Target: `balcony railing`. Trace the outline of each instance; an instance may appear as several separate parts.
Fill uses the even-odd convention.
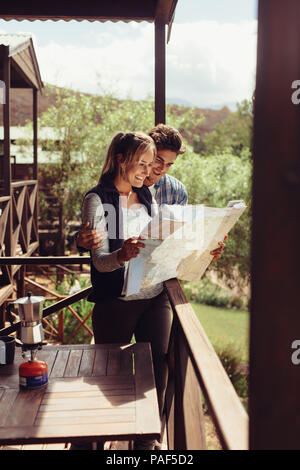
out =
[[[204,398],[208,407],[221,443],[223,448],[233,450],[248,449],[248,416],[237,394],[192,307],[187,300],[177,279],[171,279],[165,284],[173,312],[173,322],[168,354],[169,376],[166,395],[165,420],[169,449],[181,450],[206,449],[203,406]],[[37,264],[82,264],[89,261],[89,257],[57,257],[52,258],[31,258],[27,259],[15,258],[0,258],[0,263]],[[86,288],[77,293],[60,300],[43,311],[44,319],[88,295],[90,288]],[[0,334],[9,334],[18,329],[18,323],[1,330]]]

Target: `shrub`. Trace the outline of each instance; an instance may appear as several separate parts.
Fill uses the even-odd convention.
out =
[[[189,301],[201,303],[212,306],[227,308],[235,308],[240,309],[244,307],[244,303],[243,300],[236,296],[231,296],[229,291],[224,289],[218,285],[214,283],[209,279],[207,277],[203,277],[200,281],[196,282],[190,282],[182,281],[182,287]]]
[[[249,387],[248,379],[248,375],[242,374],[239,369],[239,366],[241,362],[240,353],[232,346],[228,346],[223,349],[216,348],[216,351],[222,364],[224,368],[236,391],[240,398],[248,398],[248,385]]]

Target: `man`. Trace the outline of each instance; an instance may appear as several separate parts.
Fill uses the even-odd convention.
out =
[[[157,155],[153,164],[149,177],[146,178],[144,184],[148,187],[158,204],[179,205],[186,205],[188,198],[187,192],[185,186],[176,178],[168,174],[178,155],[183,154],[186,149],[179,131],[172,127],[164,124],[157,124],[149,133],[150,137],[154,140],[157,150]],[[77,245],[80,251],[87,250],[93,250],[101,246],[102,233],[96,231],[88,228],[88,223],[82,225],[77,237]],[[220,244],[220,248],[215,249],[211,253],[215,259],[220,258],[225,244]]]

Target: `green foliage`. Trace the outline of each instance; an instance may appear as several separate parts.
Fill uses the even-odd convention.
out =
[[[199,282],[193,282],[181,281],[182,287],[189,301],[200,303],[217,307],[222,307],[242,309],[245,306],[241,298],[231,295],[229,291],[222,288],[216,284],[206,277],[203,277]]]
[[[190,143],[192,147],[195,152],[199,145],[199,141],[198,130],[200,125],[203,124],[205,117],[201,114],[199,114],[199,110],[195,107],[188,108],[181,106],[176,106],[167,105],[167,123],[172,126],[179,130],[183,137],[186,143]]]
[[[249,280],[250,264],[250,238],[251,216],[251,185],[252,163],[249,158],[243,159],[227,153],[205,157],[195,154],[188,148],[185,154],[178,157],[171,171],[173,175],[185,184],[188,194],[190,204],[203,204],[213,207],[225,207],[230,200],[241,199],[245,201],[247,208],[230,233],[222,256],[218,261],[211,264],[211,268],[217,269],[219,273],[227,278],[229,288],[232,281],[240,283],[240,287]]]
[[[249,380],[248,375],[242,374],[240,368],[241,359],[238,352],[232,347],[221,348],[217,348],[216,351],[221,362],[236,391],[240,398],[248,398]]]
[[[78,281],[75,275],[71,275],[69,276],[64,276],[64,281],[58,284],[55,275],[53,279],[56,285],[56,292],[62,295],[70,295],[70,289],[75,286],[79,290],[88,287],[89,283],[89,279],[81,275]],[[64,338],[68,338],[78,326],[78,321],[67,307],[62,310],[63,314],[64,332]],[[94,305],[85,299],[79,301],[72,304],[73,310],[83,319],[90,313]],[[91,337],[87,330],[81,327],[71,340],[69,344],[87,344],[91,342]],[[46,319],[57,328],[57,321],[58,317],[57,313]],[[92,329],[91,315],[86,321],[86,325],[91,329]],[[46,306],[51,305],[52,302],[46,302]]]
[[[223,152],[225,151],[237,156],[241,157],[244,150],[249,150],[252,146],[253,114],[253,106],[252,101],[245,100],[238,104],[237,105],[237,111],[230,114],[227,119],[216,125],[213,131],[205,135],[202,142],[201,153],[207,155]]]

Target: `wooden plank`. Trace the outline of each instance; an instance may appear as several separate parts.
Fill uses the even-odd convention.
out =
[[[11,285],[7,285],[5,286],[0,288],[0,306],[13,292],[13,286]]]
[[[46,426],[47,425],[58,425],[67,424],[71,425],[76,424],[86,424],[121,423],[131,423],[135,422],[135,408],[133,407],[130,409],[126,408],[110,409],[109,410],[101,409],[85,410],[87,411],[91,411],[91,414],[79,414],[80,410],[76,410],[76,413],[73,412],[68,415],[60,413],[47,413],[47,416],[40,414],[36,417],[35,424],[38,426],[42,424]]]
[[[278,0],[274,2],[258,1],[258,33],[257,66],[254,108],[254,136],[253,155],[254,161],[253,184],[253,222],[251,258],[252,269],[251,280],[250,371],[250,448],[256,450],[264,449],[273,450],[299,449],[300,421],[300,406],[298,394],[300,387],[300,366],[293,363],[292,356],[297,350],[292,348],[293,341],[299,340],[300,333],[298,249],[295,254],[300,226],[299,210],[300,196],[300,167],[299,163],[300,147],[300,123],[299,86],[296,82],[300,77],[299,49],[300,35],[299,21],[300,13],[300,2],[296,0],[288,1]]]
[[[51,371],[50,377],[52,378],[63,377],[66,367],[70,352],[70,350],[61,350],[59,349],[57,353],[55,361]]]
[[[128,415],[132,416],[136,413],[134,407],[129,408],[124,408],[102,409],[97,409],[96,413],[104,417],[109,416],[119,417]],[[74,417],[74,412],[71,410],[62,410],[58,411],[39,411],[37,415],[37,419],[48,418],[55,418],[53,417],[62,418],[70,418]],[[83,410],[76,410],[76,416],[88,419],[91,417],[95,416],[95,410],[91,409]]]
[[[153,367],[152,362],[150,343],[136,343],[134,346],[135,370],[136,405],[136,427],[137,433],[145,435],[150,432],[153,434],[155,433],[155,439],[160,437],[161,426],[159,414]]]
[[[0,441],[3,445],[15,443],[22,443],[27,444],[31,443],[58,442],[63,442],[88,440],[97,441],[113,440],[117,439],[122,440],[129,440],[136,436],[136,428],[135,423],[119,423],[117,427],[115,423],[105,423],[103,424],[95,423],[84,424],[77,424],[56,426],[54,425],[24,426],[0,428]],[[157,434],[149,434],[150,437],[156,438]]]
[[[122,375],[133,375],[133,354],[134,350],[133,345],[129,345],[121,349],[120,360],[120,367],[119,374]]]
[[[99,376],[106,375],[107,368],[108,354],[108,350],[106,349],[97,349],[96,351],[95,358],[92,375],[95,376]]]
[[[22,450],[23,446],[21,445],[13,445],[11,446],[0,446],[0,450],[9,450],[7,451],[16,450]]]
[[[249,423],[247,414],[234,388],[208,338],[203,328],[186,298],[180,286],[178,281],[175,279],[166,282],[167,291],[174,312],[177,317],[185,337],[190,356],[203,392],[213,415],[214,422],[220,438],[225,448],[234,450],[243,449],[248,449],[248,429]]]
[[[120,353],[121,353],[119,349],[118,350],[114,349],[109,349],[108,352],[107,372],[107,375],[119,375],[120,369]]]
[[[57,379],[49,382],[45,393],[56,392],[83,391],[103,390],[127,388],[132,387],[133,381],[133,377],[127,376],[117,376],[119,377],[111,376],[98,376],[94,377],[77,377],[76,380],[73,378],[67,378]]]
[[[65,399],[63,398],[59,399],[59,398],[48,399],[42,402],[40,406],[40,411],[58,411],[73,410],[75,411],[83,409],[87,410],[88,409],[110,408],[117,407],[129,408],[134,407],[134,395],[130,395],[104,396],[82,398],[79,392],[78,397],[74,398]]]
[[[44,444],[43,446],[43,450],[51,451],[52,450],[56,451],[57,450],[67,450],[67,444],[63,443],[58,443],[56,444]]]
[[[4,425],[17,397],[18,393],[18,390],[14,390],[5,389],[1,390],[0,411],[0,426],[4,426]]]
[[[2,256],[0,262],[1,260],[0,264],[13,265],[20,265],[24,264],[33,265],[58,265],[56,264],[67,265],[77,264],[79,265],[86,264],[90,264],[91,258],[88,256],[68,256],[36,257],[16,256],[18,257],[10,256]],[[84,289],[88,292],[88,288]],[[77,294],[73,294],[74,296]]]
[[[42,444],[33,444],[29,445],[25,445],[21,447],[23,448],[21,450],[27,451],[31,451],[38,450],[38,451],[43,450],[44,445]]]
[[[5,421],[5,427],[16,426],[19,426],[21,422],[23,426],[29,426],[33,424],[38,410],[43,397],[44,392],[45,388],[41,388],[36,390],[20,390],[14,402],[13,407],[13,413],[9,413]]]
[[[96,351],[88,349],[89,350],[83,350],[81,364],[78,372],[78,376],[83,376],[87,377],[92,376],[93,368],[95,359],[95,355]]]
[[[46,362],[48,369],[48,377],[50,377],[52,369],[53,366],[55,361],[57,352],[54,350],[53,349],[49,350],[47,346],[46,346],[41,349],[43,350],[38,351],[37,356],[38,359],[43,361]]]
[[[73,350],[71,349],[66,367],[64,374],[64,377],[77,377],[80,366],[81,359],[82,355],[82,351],[80,350]]]
[[[183,420],[182,427],[184,431],[185,439],[185,449],[190,450],[205,450],[206,448],[205,428],[204,417],[202,407],[202,400],[200,387],[190,358],[186,346],[185,340],[179,330],[177,338],[177,343],[178,363],[175,364],[175,373],[180,375],[181,391],[182,393],[180,398],[181,400],[180,406],[183,416]],[[181,426],[177,421],[175,424],[175,432]],[[174,448],[183,448],[177,446]]]

